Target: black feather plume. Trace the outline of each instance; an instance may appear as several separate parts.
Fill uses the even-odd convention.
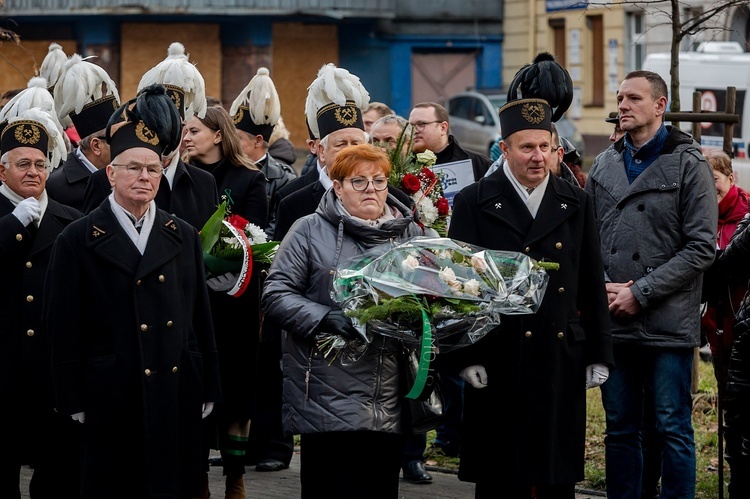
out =
[[[524,66],[517,72],[512,81],[508,93],[508,101],[516,100],[520,98],[538,98],[545,99],[550,105],[553,110],[552,121],[555,122],[560,119],[570,106],[573,99],[573,84],[570,75],[560,64],[556,62],[554,56],[548,52],[541,52],[534,59],[533,63]]]
[[[112,126],[121,121],[135,122],[142,121],[158,137],[160,145],[164,147],[162,155],[167,156],[178,148],[181,140],[182,122],[178,111],[172,100],[166,93],[165,87],[160,84],[154,84],[142,89],[136,96],[120,106],[109,119],[106,129],[106,141],[110,142]]]
[[[181,121],[179,113],[171,98],[167,95],[165,87],[160,84],[153,84],[142,89],[138,94],[134,109],[138,113],[140,118],[149,129],[155,132],[160,142],[164,147],[163,155],[166,156],[178,148],[181,140]]]

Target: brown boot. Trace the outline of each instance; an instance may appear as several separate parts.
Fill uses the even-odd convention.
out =
[[[201,494],[192,499],[209,499],[211,495],[209,488],[209,477],[208,472],[202,473],[201,484]]]
[[[226,475],[226,484],[225,499],[246,499],[246,493],[244,483],[244,475],[241,474],[237,475]]]

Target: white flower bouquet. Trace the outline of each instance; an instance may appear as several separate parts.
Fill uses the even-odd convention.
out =
[[[559,268],[558,264],[551,262],[539,262],[521,253],[486,249],[447,238],[431,238],[420,236],[388,249],[376,248],[362,258],[335,272],[332,297],[357,326],[364,327],[367,336],[377,334],[401,339],[409,346],[433,349],[435,353],[444,352],[474,343],[499,324],[501,314],[528,314],[537,312],[545,293],[549,277],[547,271]],[[334,342],[329,342],[327,355]],[[339,342],[338,349],[347,347]]]

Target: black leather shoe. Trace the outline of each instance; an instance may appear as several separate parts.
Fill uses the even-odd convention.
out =
[[[432,476],[426,471],[424,462],[418,460],[414,460],[408,462],[402,466],[403,474],[403,478],[411,483],[420,484],[432,483]]]
[[[267,472],[280,471],[288,468],[288,465],[281,461],[274,459],[262,459],[256,466],[256,471],[263,472]]]

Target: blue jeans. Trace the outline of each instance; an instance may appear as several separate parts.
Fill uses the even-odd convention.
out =
[[[606,418],[605,442],[607,495],[609,499],[640,499],[643,470],[642,435],[645,408],[652,407],[654,412],[651,418],[655,423],[654,443],[662,450],[661,471],[661,497],[693,499],[695,492],[696,465],[694,436],[691,417],[692,403],[691,391],[693,356],[693,348],[680,349],[623,345],[617,345],[614,349],[615,367],[601,389]]]

